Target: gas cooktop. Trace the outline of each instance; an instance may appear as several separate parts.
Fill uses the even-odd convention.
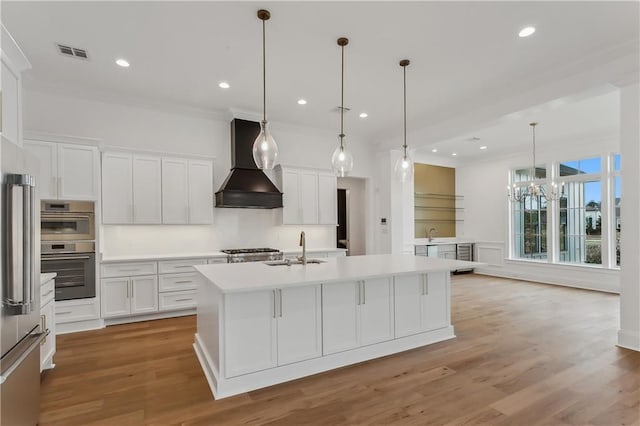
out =
[[[230,255],[243,254],[269,253],[276,253],[280,251],[281,250],[270,248],[247,248],[245,249],[231,249],[221,250],[222,252]]]

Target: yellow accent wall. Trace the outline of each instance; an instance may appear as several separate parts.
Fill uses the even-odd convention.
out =
[[[415,238],[424,238],[430,228],[436,228],[437,232],[434,236],[441,237],[456,237],[456,208],[455,185],[455,168],[416,163],[414,171],[415,209]]]

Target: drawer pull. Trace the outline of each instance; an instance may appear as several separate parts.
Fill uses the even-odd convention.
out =
[[[189,301],[193,301],[193,299],[191,298],[184,298],[180,299],[177,299],[174,301],[178,302]]]
[[[139,268],[121,268],[118,270],[125,272],[139,271],[141,269]]]
[[[191,268],[194,266],[190,265],[178,265],[176,266],[173,267],[177,269],[180,268]]]
[[[174,283],[178,284],[182,284],[191,283],[194,281],[190,280],[186,280],[182,281],[177,281]]]
[[[44,298],[54,292],[54,290],[51,290],[49,291],[42,296],[42,298]]]
[[[70,311],[66,311],[64,312],[56,312],[56,315],[63,315],[72,314],[72,312]]]

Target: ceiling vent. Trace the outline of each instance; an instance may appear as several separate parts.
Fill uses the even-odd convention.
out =
[[[57,44],[58,51],[63,55],[73,57],[80,59],[88,60],[88,55],[87,50],[68,46],[67,45]]]

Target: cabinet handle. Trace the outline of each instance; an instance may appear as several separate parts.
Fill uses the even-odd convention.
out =
[[[42,298],[43,299],[49,295],[54,292],[54,290],[50,290],[50,291],[43,295]]]
[[[183,281],[176,281],[176,284],[182,284],[190,283],[194,282],[190,280],[185,280]]]
[[[119,271],[124,272],[132,272],[139,271],[139,268],[122,268],[120,269],[119,270]]]
[[[173,267],[176,269],[187,268],[191,268],[194,266],[192,265],[178,265]]]
[[[41,315],[41,331],[42,333],[46,333],[47,329],[47,326],[46,315],[42,314],[44,315]],[[45,344],[47,339],[46,335],[45,338],[41,343],[41,346]]]
[[[358,305],[358,307],[361,303],[361,293],[360,282],[358,281],[356,289],[356,305]]]
[[[176,302],[190,301],[194,300],[191,298],[184,298],[180,299],[176,299]]]
[[[366,285],[364,281],[361,282],[362,288],[362,303],[363,305],[366,304]]]
[[[276,316],[276,290],[272,290],[273,300],[273,317],[275,320]]]
[[[283,316],[282,311],[282,290],[280,289],[278,289],[279,295],[279,317],[281,317]]]
[[[67,315],[73,313],[70,311],[67,311],[63,312],[56,312],[56,315]]]

